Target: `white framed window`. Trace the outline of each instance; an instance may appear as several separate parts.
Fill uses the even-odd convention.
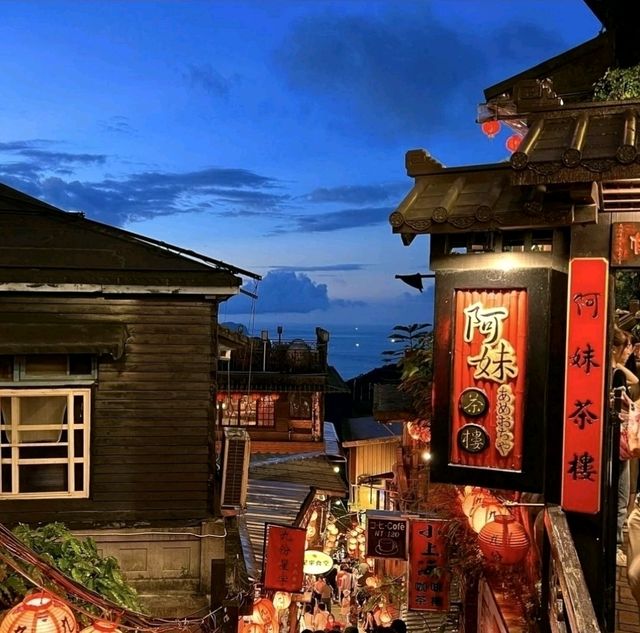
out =
[[[89,475],[91,390],[87,388],[62,387],[58,388],[0,388],[0,499],[17,498],[34,498],[89,497]]]

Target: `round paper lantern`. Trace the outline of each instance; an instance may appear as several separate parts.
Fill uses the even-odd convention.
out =
[[[62,630],[68,633],[75,633],[78,629],[74,615],[70,607],[61,600],[52,595],[45,592],[37,592],[27,596],[17,605],[7,612],[0,626],[0,633],[20,633],[25,630],[31,633],[57,633]]]
[[[522,141],[522,136],[516,134],[513,135],[509,136],[505,143],[506,148],[509,152],[513,153],[518,149]]]
[[[393,618],[390,612],[387,608],[384,608],[380,610],[379,614],[379,618],[380,622],[382,625],[386,625],[390,624]]]
[[[494,520],[486,524],[481,530],[478,536],[478,542],[480,549],[485,557],[492,562],[507,565],[514,565],[523,560],[529,550],[530,542],[527,534],[522,525],[515,520],[511,515],[497,515]]]
[[[274,606],[272,602],[266,598],[260,598],[254,602],[252,617],[253,622],[262,625],[269,625],[274,619],[275,621],[276,614]]]
[[[365,581],[366,586],[367,586],[371,588],[378,588],[381,583],[380,579],[377,576],[373,575],[368,577],[367,577]]]
[[[311,538],[311,537],[315,536],[316,532],[316,528],[312,526],[308,526],[306,532],[307,532],[307,536]]]
[[[489,138],[494,138],[499,132],[501,128],[501,123],[497,120],[494,119],[483,122],[481,125],[481,129],[484,134]]]
[[[478,505],[479,505],[486,496],[486,493],[480,488],[474,488],[474,490],[463,499],[462,504],[462,510],[468,518],[471,514],[472,510]]]
[[[250,622],[245,625],[245,626],[243,630],[243,633],[264,633],[264,626],[260,624],[254,622]]]
[[[472,529],[478,534],[486,524],[494,520],[497,515],[504,515],[509,514],[508,510],[502,506],[490,500],[485,500],[473,508],[469,517],[469,522]]]
[[[274,595],[273,599],[273,603],[274,607],[278,610],[285,610],[290,606],[291,602],[291,594],[287,592],[281,591],[277,591]]]
[[[100,619],[96,620],[90,625],[82,629],[81,633],[123,633],[117,627],[117,623],[107,620]]]

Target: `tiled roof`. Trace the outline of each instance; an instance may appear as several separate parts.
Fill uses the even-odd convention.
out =
[[[511,157],[510,161],[514,172],[513,185],[532,185],[554,183],[570,183],[625,179],[640,177],[639,128],[640,101],[586,103],[531,114],[529,121],[529,129],[518,149]]]
[[[512,182],[516,175],[509,163],[458,168],[432,169],[425,163],[424,169],[416,168],[409,174],[415,177],[415,185],[389,218],[393,232],[408,236],[419,234],[437,234],[544,226],[561,226],[579,222],[595,222],[596,202],[595,192],[589,185],[568,194],[566,187],[550,187],[543,191],[536,187],[514,187]]]

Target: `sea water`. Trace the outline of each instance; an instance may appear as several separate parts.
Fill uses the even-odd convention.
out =
[[[328,361],[338,372],[344,380],[353,378],[381,366],[386,362],[382,352],[388,350],[393,350],[398,347],[389,340],[393,325],[379,325],[364,324],[360,325],[328,325],[324,327],[330,334],[328,346]],[[278,341],[277,325],[282,327],[281,340],[288,341],[295,339],[301,339],[309,343],[315,343],[316,339],[315,326],[308,324],[263,323],[254,325],[253,336],[260,336],[263,330],[267,330],[269,339],[273,341]]]

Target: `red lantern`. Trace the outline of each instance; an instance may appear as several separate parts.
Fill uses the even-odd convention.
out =
[[[516,521],[511,515],[497,515],[494,520],[484,526],[478,536],[478,544],[483,554],[489,561],[505,565],[514,565],[523,560],[529,550],[530,542],[527,534],[522,525]]]
[[[77,629],[77,624],[72,611],[68,605],[56,597],[45,592],[38,592],[26,596],[22,602],[12,608],[5,616],[0,626],[0,633],[18,633],[25,630],[31,633],[56,633],[60,631],[67,633],[75,633]]]
[[[482,132],[489,138],[494,138],[499,132],[501,128],[501,122],[495,119],[494,119],[483,122],[481,125]]]
[[[276,617],[275,607],[271,601],[266,598],[260,598],[254,602],[252,617],[253,622],[262,625],[267,625],[274,621]]]
[[[519,134],[514,134],[507,138],[505,145],[507,150],[512,153],[516,151],[519,147],[522,141],[522,136],[518,135]]]
[[[117,627],[117,623],[107,620],[100,619],[96,620],[90,625],[82,630],[80,633],[123,633]]]

